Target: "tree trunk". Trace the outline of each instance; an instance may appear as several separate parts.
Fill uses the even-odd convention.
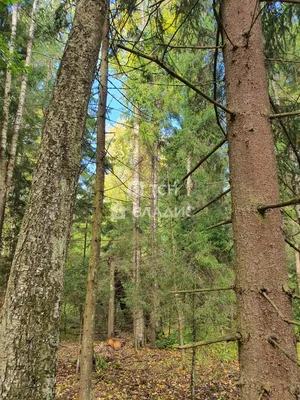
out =
[[[108,309],[108,330],[107,337],[110,338],[114,336],[115,313],[115,266],[114,261],[110,258],[109,257],[108,263],[109,267],[110,283],[110,293]]]
[[[282,220],[279,209],[268,210],[263,216],[257,210],[258,205],[278,202],[279,196],[273,140],[269,117],[270,111],[266,76],[261,23],[256,0],[237,1],[233,0],[223,0],[222,7],[225,67],[226,71],[226,90],[227,107],[236,114],[228,122],[228,135],[231,182],[233,234],[234,242],[236,270],[236,287],[239,327],[242,338],[239,343],[239,355],[241,375],[241,400],[257,400],[263,394],[266,398],[291,400],[296,398],[300,390],[296,348],[293,327],[284,321],[260,292],[264,291],[280,309],[285,318],[292,319],[292,307],[289,299],[282,289],[288,278],[283,235],[281,230]],[[267,342],[270,337],[284,349],[289,358],[277,347]]]
[[[145,346],[145,333],[144,314],[143,309],[140,303],[140,267],[141,259],[140,236],[140,226],[139,222],[140,216],[140,147],[139,138],[140,122],[138,118],[136,118],[134,123],[133,162],[133,181],[132,185],[133,207],[133,224],[134,228],[133,237],[133,281],[135,288],[135,303],[133,307],[133,319],[134,341],[135,350]]]
[[[6,174],[6,186],[5,197],[3,205],[3,210],[0,209],[0,213],[2,212],[4,216],[6,203],[9,194],[11,190],[13,174],[15,164],[19,134],[22,122],[24,105],[26,93],[28,77],[28,73],[25,71],[22,78],[17,112],[16,117],[13,128],[13,132],[11,142],[8,162],[6,171],[1,171],[0,173]],[[31,57],[33,45],[35,28],[36,18],[36,12],[37,8],[38,0],[33,0],[31,13],[30,18],[31,22],[30,26],[27,46],[25,63],[24,67],[27,68],[31,65]],[[3,220],[0,226],[0,237],[1,237],[3,228]]]
[[[189,175],[187,179],[186,186],[187,191],[187,195],[189,198],[191,194],[192,186],[191,175]],[[191,172],[191,159],[190,155],[188,155],[187,160],[187,174],[190,170]]]
[[[297,250],[295,253],[296,272],[296,276],[298,291],[299,294],[300,292],[300,254]],[[295,208],[298,222],[298,224],[296,229],[299,229],[300,223],[300,206],[296,204]],[[297,242],[297,243],[299,249],[299,239]]]
[[[182,300],[178,297],[180,296],[175,295],[175,301],[177,313],[178,321],[178,326],[179,340],[180,346],[184,346],[184,340],[183,331],[184,321],[182,309]],[[173,215],[172,205],[171,198],[171,189],[169,179],[169,173],[167,170],[168,176],[168,192],[169,202],[170,222],[171,240],[172,258],[174,264],[175,262],[175,238],[174,234]],[[184,370],[185,364],[185,350],[181,348],[181,359],[182,367]],[[176,291],[177,289],[175,273],[174,274],[174,290]]]
[[[6,159],[7,145],[7,137],[9,118],[9,108],[11,100],[11,82],[12,78],[10,66],[10,62],[7,66],[5,81],[4,97],[3,101],[2,120],[1,136],[0,147],[0,246],[1,244],[2,232],[3,228],[4,218],[5,205],[6,201],[6,175],[7,163]],[[18,9],[18,4],[14,4],[12,10],[12,16],[11,33],[9,49],[9,53],[11,58],[13,58],[16,34],[17,25]]]
[[[79,400],[88,400],[92,398],[92,383],[93,361],[94,349],[93,351],[95,318],[98,283],[98,273],[100,261],[101,231],[103,216],[104,185],[105,173],[105,131],[108,73],[108,60],[109,38],[108,33],[109,27],[108,12],[105,19],[104,36],[102,43],[102,57],[100,71],[100,91],[98,111],[97,141],[96,160],[96,173],[94,191],[93,220],[92,225],[91,246],[88,275],[87,290],[84,316],[80,370],[80,383]]]
[[[159,303],[158,299],[157,282],[157,239],[158,217],[158,144],[156,138],[153,147],[153,151],[151,155],[151,165],[152,185],[151,192],[152,190],[151,201],[150,213],[151,219],[151,255],[152,263],[151,261],[152,275],[152,304],[150,318],[150,345],[153,350],[156,346],[156,333],[158,318]]]
[[[101,42],[106,5],[99,0],[80,0],[77,6],[71,33],[60,66],[51,103],[45,120],[39,157],[34,175],[26,211],[24,216],[12,265],[0,326],[0,397],[4,400],[49,400],[54,398],[56,365],[56,356],[59,340],[59,328],[64,269],[74,206],[77,183],[80,170],[81,146],[84,131],[90,91]]]

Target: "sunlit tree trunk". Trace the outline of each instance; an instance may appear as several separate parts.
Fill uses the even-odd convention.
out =
[[[3,228],[4,218],[5,205],[6,201],[6,181],[7,159],[7,138],[9,119],[9,110],[11,99],[11,83],[12,79],[11,68],[11,60],[7,66],[6,74],[5,79],[5,83],[3,103],[2,116],[2,121],[0,143],[0,246],[1,244],[2,232]],[[9,48],[9,54],[12,59],[14,51],[17,26],[18,10],[18,5],[14,4],[12,8],[12,13],[11,34]]]
[[[133,208],[133,281],[135,289],[135,298],[133,308],[133,319],[134,341],[134,347],[137,349],[145,346],[145,328],[143,307],[141,305],[140,293],[141,281],[140,274],[141,258],[140,235],[140,122],[137,116],[134,121],[134,125],[133,132],[134,136],[133,141],[133,181],[132,186]]]
[[[92,398],[92,382],[93,362],[94,348],[93,350],[96,305],[98,285],[98,275],[100,260],[101,232],[101,228],[103,217],[104,184],[105,174],[105,131],[108,73],[108,60],[109,38],[108,33],[109,27],[108,14],[105,19],[104,36],[102,43],[102,55],[100,71],[100,93],[98,111],[97,142],[96,157],[96,171],[94,191],[93,218],[92,224],[91,245],[88,275],[87,289],[84,316],[81,353],[80,372],[80,383],[79,400],[88,400]]]
[[[263,295],[268,295],[287,320],[292,320],[292,309],[290,300],[283,290],[288,280],[281,214],[278,209],[268,210],[263,216],[257,211],[257,207],[262,204],[278,203],[279,199],[279,189],[277,180],[273,138],[269,116],[270,112],[263,46],[262,28],[257,0],[222,0],[222,20],[226,77],[226,91],[227,107],[235,113],[234,117],[228,118],[229,161],[231,177],[232,215],[236,270],[236,288],[239,329],[242,337],[239,343],[241,400],[256,400],[260,398],[294,400],[299,397],[300,389],[295,338],[293,326],[285,321],[276,311]]]
[[[56,367],[56,357],[59,340],[59,329],[64,270],[77,184],[80,169],[81,147],[85,124],[90,91],[101,42],[106,5],[99,0],[80,0],[77,4],[72,30],[63,55],[55,84],[53,96],[47,113],[43,130],[39,157],[33,179],[27,207],[23,220],[13,261],[0,323],[0,399],[5,400],[52,400],[54,396]]]

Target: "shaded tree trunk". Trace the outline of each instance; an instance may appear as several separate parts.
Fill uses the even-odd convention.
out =
[[[6,203],[8,196],[11,191],[12,187],[12,181],[15,164],[19,134],[21,128],[26,92],[27,89],[28,73],[25,71],[22,77],[18,106],[16,116],[14,123],[12,136],[10,148],[9,157],[6,171],[0,171],[7,175],[5,179],[6,183],[5,193],[5,197],[2,207],[3,205],[3,210],[0,209],[0,213],[5,213],[5,209]],[[35,28],[36,22],[36,15],[38,0],[33,0],[31,13],[30,18],[31,22],[29,30],[28,43],[27,42],[26,57],[24,67],[27,68],[31,65],[31,57],[34,39]],[[0,226],[0,237],[1,237],[3,228],[3,220]]]
[[[151,219],[151,257],[152,261],[151,265],[152,271],[152,304],[150,318],[150,345],[153,350],[156,346],[156,332],[158,320],[158,314],[159,306],[157,284],[157,239],[158,217],[158,146],[157,139],[155,139],[151,156],[151,171],[152,183],[151,192],[152,190],[151,201],[150,213]]]
[[[107,337],[110,338],[114,336],[115,316],[115,265],[112,259],[110,257],[108,261],[110,280],[110,291],[108,309],[108,328]]]
[[[9,119],[9,110],[11,99],[11,86],[12,76],[10,66],[10,62],[7,66],[5,79],[5,83],[3,103],[2,118],[1,136],[0,147],[0,246],[1,244],[2,232],[3,228],[4,218],[5,205],[6,201],[6,181],[7,159],[7,138]],[[9,48],[9,53],[11,58],[13,57],[15,42],[17,25],[18,11],[18,4],[14,4],[12,8],[12,13],[11,34]]]
[[[99,0],[80,0],[77,5],[72,30],[64,52],[55,85],[52,100],[47,113],[43,130],[40,152],[24,217],[13,261],[1,318],[0,331],[0,397],[4,400],[49,400],[54,398],[56,366],[56,357],[59,340],[59,329],[64,269],[74,206],[77,183],[80,170],[81,146],[85,124],[90,91],[101,42],[106,5]]]
[[[133,320],[134,344],[135,350],[145,346],[145,328],[143,307],[141,306],[140,289],[141,284],[140,277],[141,252],[140,243],[140,167],[140,141],[139,136],[140,126],[140,122],[137,117],[134,121],[133,155],[133,181],[132,185],[133,207],[133,281],[135,288],[135,297],[133,309]]]
[[[282,220],[279,209],[268,210],[263,216],[257,210],[258,205],[278,202],[279,196],[272,132],[269,117],[269,103],[263,46],[262,27],[256,0],[248,0],[241,2],[233,0],[223,0],[222,7],[225,67],[226,71],[226,90],[227,107],[235,112],[235,116],[228,120],[229,159],[231,176],[232,215],[236,270],[236,287],[239,328],[242,338],[239,342],[239,355],[241,376],[240,383],[242,400],[256,400],[262,398],[293,400],[299,397],[300,390],[296,348],[293,327],[282,319],[260,292],[266,292],[278,307],[287,319],[292,319],[292,307],[289,299],[282,289],[288,278],[283,235],[281,230]],[[277,342],[291,358],[288,358],[278,347],[270,345],[269,340]]]
[[[80,383],[79,400],[88,400],[92,398],[92,379],[94,348],[93,350],[96,305],[98,285],[98,273],[100,261],[101,231],[103,216],[104,185],[105,173],[105,128],[106,114],[107,92],[108,70],[109,29],[108,12],[105,19],[104,36],[102,43],[102,57],[100,71],[100,93],[98,111],[97,142],[96,159],[96,173],[94,190],[93,219],[92,223],[91,246],[88,275],[87,289],[85,307],[83,328],[80,369]]]

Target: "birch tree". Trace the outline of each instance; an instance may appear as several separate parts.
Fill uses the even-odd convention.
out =
[[[0,397],[6,400],[53,399],[55,387],[56,357],[59,337],[60,306],[65,262],[80,165],[81,145],[90,91],[101,42],[106,11],[106,3],[99,0],[80,0],[77,5],[72,30],[63,55],[55,85],[52,99],[45,120],[39,157],[34,175],[28,203],[22,224],[13,261],[4,304],[1,316],[0,335]]]

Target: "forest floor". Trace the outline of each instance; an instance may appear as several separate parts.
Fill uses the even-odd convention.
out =
[[[181,400],[190,399],[190,352],[187,356],[187,365],[183,370],[181,362],[180,352],[175,350],[153,350],[146,348],[137,352],[129,344],[114,352],[114,358],[108,362],[98,362],[93,378],[93,398],[99,400],[144,400],[148,399],[159,400]],[[196,363],[195,384],[195,400],[239,400],[236,384],[238,377],[238,365],[236,361],[221,362],[220,360],[206,359],[202,361],[198,359]],[[75,376],[76,370],[76,362],[78,351],[78,342],[63,342],[60,349],[59,354],[57,381],[57,399],[78,399],[79,382]],[[95,351],[101,353],[104,343],[96,342]]]

